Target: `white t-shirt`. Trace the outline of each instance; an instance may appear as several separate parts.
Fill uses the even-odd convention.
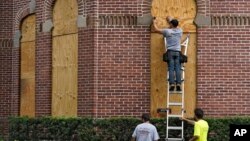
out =
[[[159,139],[159,136],[157,130],[155,126],[149,123],[144,123],[137,125],[137,126],[134,131],[132,137],[136,138],[136,141],[155,141]]]

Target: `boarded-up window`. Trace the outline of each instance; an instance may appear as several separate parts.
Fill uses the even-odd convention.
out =
[[[78,34],[77,21],[78,9],[76,0],[57,0],[54,7],[53,12],[53,21],[54,25],[53,34],[53,38],[52,61],[52,116],[77,116],[77,84],[78,86],[77,80],[78,58]]]
[[[168,27],[166,20],[166,16],[170,16],[179,20],[179,27],[183,28],[184,34],[183,38],[185,38],[188,32],[190,35],[190,41],[187,54],[188,56],[188,62],[185,67],[185,83],[184,81],[185,87],[185,104],[186,116],[193,116],[193,111],[196,105],[196,44],[196,27],[193,23],[194,19],[196,15],[196,7],[195,0],[153,0],[152,4],[152,8],[151,10],[152,16],[157,17],[158,25],[161,28]],[[167,96],[167,64],[162,61],[162,55],[165,51],[163,39],[162,35],[156,33],[152,33],[151,36],[151,112],[152,116],[156,117],[158,116],[157,112],[157,108],[166,108]],[[172,97],[175,101],[180,101],[180,94]],[[172,112],[174,112],[173,109],[177,109],[178,113],[179,113],[181,109],[173,106]]]
[[[20,115],[23,116],[27,116],[34,117],[35,115],[35,24],[35,15],[30,15],[24,19],[21,25],[21,31],[22,35],[21,42],[21,71],[20,75],[21,83],[20,81],[21,86],[20,101]]]

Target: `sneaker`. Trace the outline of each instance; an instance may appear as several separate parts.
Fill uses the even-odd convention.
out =
[[[175,85],[173,84],[171,84],[169,90],[170,91],[174,91],[175,87]]]
[[[183,91],[181,89],[181,85],[179,84],[177,84],[176,89],[176,91]]]

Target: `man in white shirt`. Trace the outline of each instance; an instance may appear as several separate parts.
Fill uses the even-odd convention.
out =
[[[159,137],[156,127],[149,122],[150,121],[150,117],[149,114],[143,114],[142,117],[142,121],[144,122],[138,125],[137,126],[134,131],[132,137],[132,141],[135,141],[136,138],[136,141],[155,141],[159,140]]]

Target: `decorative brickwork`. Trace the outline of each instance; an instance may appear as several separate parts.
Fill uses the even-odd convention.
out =
[[[20,24],[23,18],[30,14],[31,14],[35,11],[30,10],[30,7],[28,2],[27,4],[26,4],[21,8],[19,9],[15,15],[14,25],[16,25],[14,27],[15,31],[20,29]]]
[[[99,15],[99,22],[100,20],[99,24],[100,26],[105,25],[103,26],[108,25],[119,25],[117,26],[122,25],[136,25],[137,23],[137,18],[136,16],[132,16],[128,15],[129,16],[112,15]]]
[[[13,45],[13,40],[11,39],[0,39],[0,48],[5,47],[12,47]]]
[[[234,15],[236,16],[230,15],[232,16],[212,16],[211,24],[214,26],[218,25],[219,26],[246,26],[250,25],[250,16],[242,16]]]
[[[49,19],[52,19],[52,11],[54,4],[56,0],[44,0],[43,5],[42,3],[43,7],[42,10],[43,8],[42,20],[43,22]],[[78,11],[79,15],[86,16],[86,5],[88,1],[89,0],[77,0],[78,2]]]

